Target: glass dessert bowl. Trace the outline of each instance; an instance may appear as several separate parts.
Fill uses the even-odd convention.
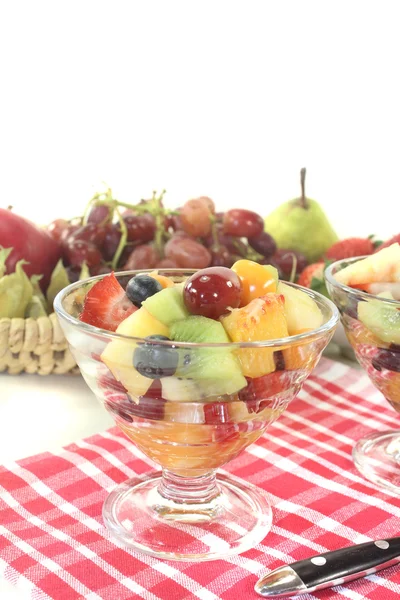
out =
[[[147,301],[124,319],[115,332],[82,321],[88,298],[100,281],[104,283],[111,276],[97,277],[67,286],[55,299],[55,309],[73,354],[88,385],[113,416],[117,425],[136,446],[163,470],[118,485],[105,501],[103,512],[105,524],[117,539],[140,551],[160,558],[179,560],[210,560],[245,551],[261,541],[269,531],[272,518],[270,506],[264,492],[246,482],[225,474],[216,474],[216,470],[236,457],[239,453],[262,435],[287,407],[317,363],[338,322],[338,312],[333,303],[317,293],[303,289],[307,307],[312,303],[318,310],[318,327],[289,337],[286,320],[282,321],[284,297],[272,293],[243,308],[233,310],[222,327],[221,320],[192,315],[182,319],[182,288],[196,273],[186,270],[165,270],[156,274],[165,285],[166,278],[170,283],[162,290],[167,303]],[[264,324],[269,328],[284,327],[285,337],[264,341],[230,341],[248,336],[246,328],[251,321],[260,338]],[[127,295],[133,278],[137,282],[144,272],[112,275]],[[286,294],[299,287],[287,284]],[[109,306],[104,313],[115,314],[114,308]],[[266,302],[271,304],[266,319]],[[88,322],[97,322],[90,314]],[[95,310],[100,305],[96,297]]]
[[[400,274],[400,249],[391,247],[369,257],[360,257],[338,261],[330,265],[324,273],[329,293],[339,310],[348,340],[353,348],[358,361],[367,373],[371,381],[396,411],[400,413],[400,302],[393,295],[397,297],[400,290],[400,284],[392,280]],[[353,458],[356,466],[363,476],[378,485],[400,495],[400,430],[384,432],[373,432],[357,442],[353,450]]]

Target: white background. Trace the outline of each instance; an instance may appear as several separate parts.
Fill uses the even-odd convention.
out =
[[[361,1],[257,1],[189,0],[95,1],[85,0],[20,2],[8,0],[0,5],[0,203],[43,224],[58,216],[71,216],[81,213],[88,198],[106,182],[120,199],[133,202],[150,195],[152,190],[166,188],[169,206],[176,206],[190,197],[207,193],[220,208],[247,206],[267,215],[278,204],[298,194],[298,170],[305,165],[308,169],[308,194],[321,202],[341,236],[375,233],[382,237],[400,232],[399,203],[400,64],[399,3],[391,0]]]

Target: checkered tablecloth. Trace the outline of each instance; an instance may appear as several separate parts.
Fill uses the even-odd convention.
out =
[[[400,423],[394,411],[371,385],[363,372],[323,358],[314,373],[286,412],[261,438],[225,469],[267,491],[274,510],[273,528],[261,544],[244,554],[224,560],[195,564],[163,561],[128,550],[114,543],[103,526],[101,511],[105,497],[115,484],[149,471],[152,467],[145,457],[115,428],[68,446],[57,453],[45,453],[1,466],[0,474],[0,575],[29,593],[32,599],[77,600],[191,600],[236,600],[256,598],[253,586],[260,575],[283,564],[348,545],[400,534],[400,498],[380,491],[357,473],[351,459],[351,450],[355,441],[372,430],[396,429]],[[400,596],[400,568],[393,567],[375,575],[329,590],[303,596],[304,600],[336,598],[379,600],[397,600]]]

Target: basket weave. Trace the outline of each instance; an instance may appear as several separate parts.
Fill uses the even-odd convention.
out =
[[[55,313],[37,319],[5,318],[0,318],[0,372],[6,371],[10,374],[18,374],[22,372],[44,375],[53,374],[80,373],[75,361],[69,350],[67,342],[64,336]]]

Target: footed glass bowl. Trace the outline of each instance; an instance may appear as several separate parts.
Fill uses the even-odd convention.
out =
[[[149,458],[161,467],[161,471],[118,485],[105,501],[103,512],[105,524],[117,539],[140,551],[160,558],[180,560],[210,560],[245,551],[261,541],[269,531],[271,524],[271,509],[264,493],[246,482],[228,475],[216,475],[216,470],[236,457],[239,453],[262,435],[287,407],[317,363],[338,322],[337,308],[328,299],[309,290],[303,290],[315,300],[323,315],[323,324],[315,331],[269,342],[208,344],[184,343],[165,341],[151,342],[110,332],[82,323],[78,318],[88,286],[101,276],[67,286],[55,299],[55,308],[72,352],[87,383],[129,439]],[[142,353],[151,351],[163,368],[156,378],[143,377],[132,367]],[[265,374],[254,379],[244,378],[237,366],[241,360],[265,370]],[[180,283],[194,272],[166,270],[159,272]],[[123,287],[136,272],[116,274]],[[171,363],[178,366],[175,373]]]
[[[341,284],[335,278],[335,274],[348,265],[366,257],[359,257],[335,262],[330,265],[325,272],[327,288],[340,313],[347,337],[361,366],[365,369],[372,382],[396,411],[400,413],[400,302],[372,295]],[[353,450],[353,459],[361,474],[376,484],[400,495],[400,429],[399,431],[373,432],[357,442]]]

